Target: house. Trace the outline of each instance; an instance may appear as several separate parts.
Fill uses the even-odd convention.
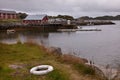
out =
[[[17,19],[17,13],[14,11],[1,10],[0,11],[0,19]]]
[[[23,23],[28,24],[44,24],[48,22],[48,16],[44,14],[42,15],[28,15],[23,21]]]

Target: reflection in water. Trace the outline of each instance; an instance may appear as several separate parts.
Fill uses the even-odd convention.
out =
[[[43,33],[37,32],[31,31],[33,32],[26,31],[24,32],[17,32],[13,34],[14,33],[8,34],[5,32],[0,33],[0,42],[11,44],[14,44],[18,42],[19,40],[21,43],[30,42],[35,43],[41,45],[41,44],[47,46],[49,43],[48,39],[49,35],[48,33]]]
[[[5,32],[0,32],[0,42],[11,44],[16,43],[16,42],[18,35],[16,34],[8,34]]]

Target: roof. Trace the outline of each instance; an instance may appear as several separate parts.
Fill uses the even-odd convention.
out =
[[[5,13],[12,14],[16,14],[16,12],[14,11],[10,11],[4,10],[0,10],[0,13]]]
[[[23,20],[41,20],[46,16],[48,15],[44,14],[42,15],[29,15]]]

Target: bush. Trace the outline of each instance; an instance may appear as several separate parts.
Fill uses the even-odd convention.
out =
[[[74,68],[81,73],[85,75],[87,74],[88,75],[95,75],[95,70],[91,67],[87,66],[83,64],[74,64]]]

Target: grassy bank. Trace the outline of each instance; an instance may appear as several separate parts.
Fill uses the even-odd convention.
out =
[[[8,20],[4,19],[6,20],[0,20],[0,23],[5,23],[18,22],[22,22],[22,20],[20,19],[6,19]]]
[[[55,54],[47,53],[45,48],[44,48],[40,46],[29,43],[24,44],[20,44],[20,43],[12,45],[2,44],[0,43],[0,76],[0,80],[105,80],[98,75],[96,73],[91,67],[84,65],[84,62],[79,58],[69,55],[65,55],[59,56]],[[36,66],[40,65],[41,64],[48,64],[53,66],[54,67],[54,71],[47,74],[48,75],[38,76],[30,74],[29,70],[33,67]]]

